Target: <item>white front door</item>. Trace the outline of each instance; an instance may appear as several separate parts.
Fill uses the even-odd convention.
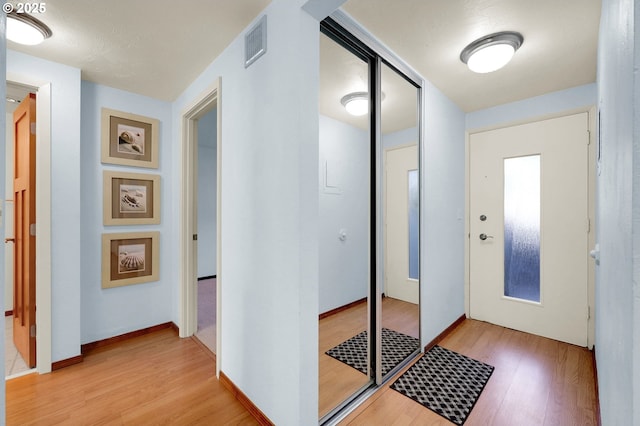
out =
[[[588,113],[573,115],[489,131],[471,134],[469,142],[470,182],[469,270],[470,274],[470,316],[476,319],[582,346],[587,346],[588,322],[588,237],[589,229],[588,206]]]
[[[416,144],[408,147],[392,149],[385,151],[385,241],[385,269],[386,281],[385,290],[386,296],[417,304],[419,300],[418,217],[419,192],[418,159],[418,149]]]

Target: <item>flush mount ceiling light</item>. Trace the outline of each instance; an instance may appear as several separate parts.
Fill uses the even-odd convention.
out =
[[[52,35],[52,33],[48,26],[39,20],[30,15],[22,13],[11,12],[7,14],[7,31],[6,35],[7,39],[20,44],[29,45],[37,45]]]
[[[341,99],[341,103],[345,108],[349,114],[356,116],[360,116],[364,115],[368,112],[369,102],[368,92],[353,92],[346,95]],[[384,93],[381,93],[381,100],[384,100],[385,96]]]
[[[516,50],[523,44],[523,36],[517,32],[499,32],[481,38],[471,43],[463,49],[460,55],[461,61],[467,65],[469,69],[477,73],[487,73],[495,71],[505,66],[511,60]]]
[[[345,108],[349,114],[356,116],[362,116],[368,112],[368,107],[369,101],[367,92],[354,92],[346,95],[341,99],[341,103]]]

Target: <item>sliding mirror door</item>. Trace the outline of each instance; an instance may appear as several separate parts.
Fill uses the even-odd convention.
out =
[[[371,47],[356,38],[331,17],[321,23],[320,56],[319,214],[320,218],[319,281],[319,415],[321,423],[335,419],[343,409],[366,391],[381,385],[420,352],[419,294],[420,142],[420,79],[407,77],[407,72],[399,62],[384,57]]]
[[[373,383],[370,370],[369,307],[371,288],[371,218],[372,214],[371,179],[371,141],[369,129],[370,124],[367,93],[369,89],[369,64],[366,58],[344,47],[326,35],[320,34],[320,100],[319,159],[320,163],[319,192],[320,243],[319,256],[320,275],[319,308],[319,417],[321,418],[334,411]],[[364,100],[359,102],[358,93]]]
[[[380,119],[383,191],[381,216],[384,256],[383,290],[381,307],[382,315],[381,374],[383,378],[394,371],[405,359],[412,356],[420,349],[419,336],[419,211],[420,207],[419,178],[419,89],[394,69],[383,62],[380,69],[382,95]]]

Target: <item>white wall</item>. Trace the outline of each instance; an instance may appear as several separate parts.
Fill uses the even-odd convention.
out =
[[[198,241],[197,245],[198,251],[198,277],[206,277],[216,275],[216,230],[217,202],[216,198],[217,180],[217,154],[216,150],[217,128],[217,108],[214,108],[198,120],[198,209],[197,213],[198,223]]]
[[[632,244],[633,248],[633,315],[631,322],[634,326],[632,336],[633,341],[632,356],[633,397],[631,399],[633,406],[633,418],[632,422],[636,424],[640,423],[640,304],[640,145],[640,81],[636,70],[634,74],[633,103],[634,116],[633,143],[633,202],[632,206],[633,222]],[[633,15],[634,23],[634,69],[637,70],[640,62],[640,33],[635,26],[636,21],[640,23],[640,8],[638,2],[634,2],[634,11]]]
[[[178,194],[172,193],[170,183],[173,178],[171,157],[172,143],[172,124],[170,103],[83,81],[82,86],[81,136],[82,134],[80,188],[81,208],[81,253],[77,265],[81,265],[81,343],[88,343],[167,322],[172,320],[172,289],[175,285],[170,271],[177,262],[171,257],[171,247],[178,244],[172,225],[169,206],[173,205]],[[101,237],[102,233],[160,231],[160,281],[106,289],[101,289]],[[159,169],[153,169],[101,164],[100,155],[101,131],[101,111],[103,107],[159,119]],[[103,226],[103,170],[161,175],[161,225]]]
[[[423,202],[421,229],[421,274],[422,278],[420,299],[421,305],[421,338],[424,343],[431,341],[464,313],[464,235],[465,151],[464,113],[432,84],[426,81],[423,92],[424,102],[424,148],[422,154],[422,178]]]
[[[318,131],[319,23],[301,10],[302,0],[275,0],[265,9],[268,16],[268,53],[245,70],[243,62],[243,33],[201,74],[173,105],[174,141],[180,141],[181,113],[220,76],[221,80],[222,148],[222,263],[220,272],[222,315],[222,348],[219,358],[221,370],[275,423],[281,425],[315,424],[317,420],[318,376],[317,329],[318,307]],[[174,143],[172,155],[175,170],[180,170],[180,143]],[[175,229],[179,224],[179,205],[174,205],[171,215]],[[180,179],[174,179],[172,192],[180,193]],[[179,282],[177,267],[173,281]],[[177,243],[173,255],[178,256]]]
[[[383,146],[385,149],[409,144],[416,144],[419,136],[417,127],[414,127],[382,135]]]
[[[52,358],[53,362],[74,357],[80,354],[80,269],[77,262],[81,255],[80,210],[80,151],[81,146],[80,129],[80,70],[75,68],[32,57],[15,51],[7,50],[7,79],[14,81],[27,81],[33,85],[41,85],[50,82],[52,90],[51,103],[51,220],[52,224],[51,239],[51,283],[52,303],[51,318]]]
[[[5,81],[6,69],[6,18],[5,14],[0,14],[0,81]],[[5,335],[4,326],[0,332],[0,362],[0,378],[5,377],[5,352],[4,347]],[[5,382],[3,379],[0,388],[0,419],[0,423],[4,421],[5,417]],[[0,208],[4,217],[5,183],[5,177],[3,173],[0,173]],[[0,134],[4,134],[6,124],[5,119],[5,103],[0,103]],[[7,142],[0,138],[0,164],[5,164],[5,147],[3,144]],[[5,230],[3,223],[3,216],[0,219],[0,245],[4,246]],[[6,98],[6,85],[0,84],[0,99]],[[4,277],[4,263],[0,261],[0,277]],[[0,292],[0,306],[4,306],[4,292]],[[4,259],[4,247],[0,247],[0,259]]]
[[[370,195],[369,174],[370,150],[368,132],[325,116],[320,115],[319,182],[319,283],[319,306],[322,313],[366,297],[368,293],[369,271],[369,239]],[[346,231],[346,238],[343,242],[339,238],[341,229]],[[331,185],[325,189],[325,184]]]
[[[575,109],[595,105],[597,85],[593,83],[564,90],[553,92],[535,97],[473,112],[466,114],[466,130],[475,130],[525,120]]]
[[[634,17],[639,13],[637,3],[631,0],[603,0],[598,53],[598,101],[600,118],[600,173],[598,177],[597,212],[598,216],[597,237],[601,252],[599,265],[596,271],[596,353],[602,425],[640,424],[640,232],[640,115],[638,111],[640,82],[635,71],[638,65],[640,46],[638,31],[634,32]]]

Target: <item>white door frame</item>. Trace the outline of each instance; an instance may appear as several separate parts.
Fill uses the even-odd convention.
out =
[[[383,148],[383,164],[382,168],[383,180],[383,217],[387,218],[387,203],[386,194],[388,193],[387,186],[387,157],[390,151],[404,149],[412,147],[416,147],[418,152],[417,157],[418,169],[420,172],[420,147],[417,141],[414,143],[406,143]],[[384,264],[384,280],[383,293],[388,294],[388,269],[386,263],[389,258],[387,243],[387,222],[385,218],[382,235],[384,243],[383,246],[385,263]],[[420,290],[418,290],[418,304],[420,307]],[[420,279],[416,280],[420,289]],[[419,181],[419,191],[422,186]],[[419,234],[422,228],[419,225]],[[421,195],[419,199],[423,199]],[[420,234],[419,240],[420,242],[421,235]],[[420,246],[418,250],[422,250]],[[421,269],[419,266],[419,272]]]
[[[595,106],[578,108],[556,113],[505,123],[499,125],[465,131],[465,234],[468,238],[465,238],[465,316],[470,317],[470,246],[469,242],[470,232],[470,217],[469,213],[470,205],[470,169],[469,146],[471,134],[480,132],[536,122],[552,118],[557,118],[584,112],[588,112],[589,130],[589,142],[588,193],[588,211],[590,223],[588,238],[588,247],[593,248],[595,244],[595,194],[596,172],[596,139]],[[595,262],[590,257],[587,274],[588,280],[587,285],[589,317],[588,322],[587,345],[589,349],[593,348],[595,341],[595,323],[594,319],[595,299]]]
[[[36,219],[37,226],[36,238],[36,322],[37,326],[36,343],[36,371],[40,374],[50,373],[52,369],[52,361],[51,348],[52,344],[51,319],[51,188],[50,184],[51,168],[51,83],[33,79],[17,74],[7,72],[6,81],[12,82],[37,88],[36,103]]]
[[[193,335],[197,330],[197,241],[192,238],[197,232],[197,120],[217,105],[217,172],[216,254],[216,290],[217,296],[216,317],[216,374],[219,378],[221,351],[221,292],[222,282],[221,259],[221,198],[222,191],[221,166],[222,162],[221,113],[221,78],[217,78],[210,87],[192,101],[182,114],[181,124],[182,146],[181,155],[182,183],[181,194],[180,257],[180,318],[179,331],[180,337],[188,337]]]

